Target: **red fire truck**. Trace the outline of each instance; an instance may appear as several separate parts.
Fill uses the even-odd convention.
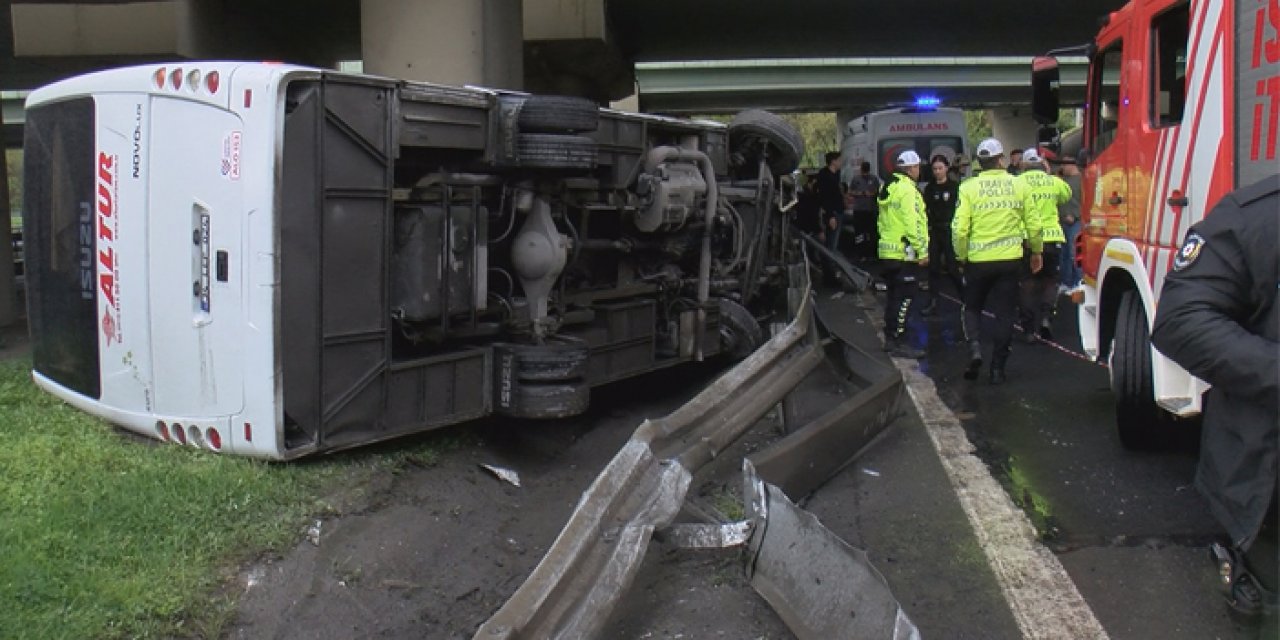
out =
[[[1127,448],[1146,448],[1167,442],[1174,419],[1196,417],[1206,385],[1150,347],[1149,332],[1162,285],[1189,227],[1202,218],[1224,194],[1280,171],[1277,116],[1280,112],[1280,4],[1273,0],[1133,0],[1107,17],[1094,42],[1084,48],[1090,59],[1082,153],[1082,233],[1075,240],[1085,279],[1072,298],[1078,303],[1082,347],[1092,356],[1109,361],[1120,437]],[[1033,66],[1034,110],[1042,123],[1057,121],[1057,65],[1051,56],[1037,58]]]

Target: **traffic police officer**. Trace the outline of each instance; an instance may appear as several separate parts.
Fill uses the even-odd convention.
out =
[[[923,198],[916,183],[920,174],[921,159],[915,151],[907,150],[898,155],[895,171],[885,182],[878,196],[879,215],[877,225],[879,235],[878,256],[882,264],[881,274],[887,285],[887,302],[885,306],[885,338],[886,350],[896,357],[919,358],[925,353],[910,346],[904,339],[907,318],[916,293],[919,274],[918,266],[927,266],[929,251],[926,209]]]
[[[1028,342],[1033,342],[1037,334],[1046,341],[1052,339],[1051,324],[1053,310],[1057,296],[1061,251],[1066,238],[1059,221],[1058,206],[1070,200],[1072,196],[1071,188],[1063,179],[1044,172],[1044,160],[1036,147],[1025,149],[1022,158],[1022,173],[1017,176],[1025,185],[1031,196],[1035,214],[1039,219],[1042,232],[1043,249],[1042,253],[1043,267],[1038,273],[1027,275],[1022,285],[1021,322]]]
[[[1042,237],[1040,218],[1035,214],[1031,196],[1025,184],[1002,168],[1003,148],[998,140],[989,137],[978,145],[976,155],[982,172],[960,184],[957,207],[952,227],[952,237],[958,264],[962,265],[965,276],[963,330],[970,349],[970,362],[964,373],[966,380],[975,380],[983,361],[979,339],[981,316],[984,306],[996,316],[989,382],[999,385],[1006,380],[1005,367],[1010,352],[1025,242],[1029,244],[1031,273],[1038,273],[1042,266]]]
[[[1190,372],[1214,386],[1203,396],[1203,432],[1195,484],[1208,500],[1213,515],[1229,534],[1233,548],[1228,554],[1229,604],[1232,610],[1256,621],[1268,613],[1275,624],[1278,563],[1277,552],[1277,408],[1280,404],[1280,309],[1277,305],[1280,271],[1277,244],[1280,239],[1280,176],[1272,176],[1225,196],[1205,219],[1191,227],[1163,285],[1151,338],[1154,347]]]

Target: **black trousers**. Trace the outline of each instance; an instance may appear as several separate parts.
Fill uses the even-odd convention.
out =
[[[938,298],[942,292],[940,288],[944,275],[952,282],[958,295],[963,292],[963,282],[958,272],[958,267],[953,245],[950,227],[932,226],[929,230],[929,250],[928,283],[930,292],[934,299]]]
[[[907,319],[918,290],[919,265],[914,262],[895,260],[884,260],[881,275],[887,285],[887,300],[884,308],[885,336],[890,341],[900,338],[905,332]]]
[[[994,344],[991,362],[1002,367],[1010,352],[1018,298],[1018,286],[1023,267],[1020,258],[989,262],[970,262],[965,270],[963,325],[966,341],[979,341],[982,313],[984,309],[996,316],[993,330]]]
[[[1043,266],[1039,273],[1030,273],[1029,254],[1024,258],[1024,279],[1021,286],[1020,321],[1024,332],[1035,332],[1045,320],[1052,319],[1060,279],[1061,243],[1044,243],[1042,255]]]
[[[877,227],[878,217],[877,211],[854,210],[853,217],[854,247],[852,253],[854,258],[874,260],[877,256],[878,246],[878,231]]]

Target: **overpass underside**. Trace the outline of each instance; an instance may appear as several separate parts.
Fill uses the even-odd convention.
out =
[[[785,111],[830,111],[880,108],[887,105],[908,105],[923,97],[939,99],[944,105],[962,107],[990,107],[1027,104],[1030,94],[1031,56],[959,57],[814,58],[806,59],[736,60],[636,63],[641,111],[680,114],[726,113],[756,107]],[[1062,101],[1067,104],[1083,102],[1087,63],[1085,58],[1062,58]]]

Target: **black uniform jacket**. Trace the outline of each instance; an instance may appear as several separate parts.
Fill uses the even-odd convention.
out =
[[[1227,195],[1204,220],[1192,226],[1162,289],[1151,339],[1157,350],[1213,386],[1205,395],[1202,443],[1196,483],[1208,499],[1215,518],[1224,526],[1236,545],[1248,549],[1260,528],[1277,485],[1277,440],[1280,397],[1280,312],[1277,308],[1277,289],[1280,285],[1280,176],[1273,176]]]

